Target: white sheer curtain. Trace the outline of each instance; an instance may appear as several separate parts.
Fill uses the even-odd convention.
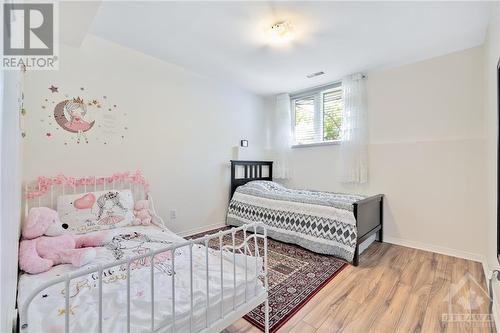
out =
[[[365,76],[362,74],[356,74],[345,77],[342,81],[343,93],[343,104],[342,139],[340,147],[340,163],[341,179],[342,183],[359,184],[368,182],[368,134],[366,93]]]
[[[273,178],[278,179],[290,179],[290,167],[289,156],[292,143],[291,114],[290,98],[289,94],[281,94],[276,96],[275,125],[276,132],[274,134],[274,143],[273,141],[274,151]]]

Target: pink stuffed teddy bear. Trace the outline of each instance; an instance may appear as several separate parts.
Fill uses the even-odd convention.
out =
[[[106,237],[107,233],[95,233],[84,235],[63,234],[68,225],[60,222],[57,212],[49,208],[43,207],[35,207],[30,209],[28,216],[22,228],[22,239],[20,243],[19,254],[19,265],[21,269],[30,274],[37,274],[49,270],[52,266],[60,264],[70,263],[74,266],[79,267],[91,262],[96,257],[96,250],[91,247],[101,246],[110,240]]]
[[[149,208],[149,201],[147,200],[140,200],[135,203],[134,208],[134,214],[135,218],[133,222],[133,225],[150,225],[152,221],[152,213]]]

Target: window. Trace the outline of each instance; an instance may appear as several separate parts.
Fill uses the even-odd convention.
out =
[[[342,88],[340,83],[291,96],[294,140],[294,145],[303,145],[333,142],[341,140],[342,110],[343,110],[342,97]]]

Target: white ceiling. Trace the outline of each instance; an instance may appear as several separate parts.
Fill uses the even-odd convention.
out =
[[[101,3],[95,1],[81,2],[83,1],[73,2],[66,1],[59,3],[59,10],[61,14],[59,17],[59,24],[62,29],[60,29],[60,42],[76,47],[80,47],[81,44],[86,36],[99,7]]]
[[[489,4],[476,2],[238,2],[106,2],[102,3],[90,28],[91,33],[139,51],[205,75],[234,83],[259,94],[272,94],[282,92],[291,92],[337,80],[346,74],[413,62],[480,45],[484,40],[489,17]],[[299,37],[286,48],[277,48],[266,45],[265,31],[274,23],[281,20],[291,20]],[[308,80],[305,75],[323,70],[325,75]]]

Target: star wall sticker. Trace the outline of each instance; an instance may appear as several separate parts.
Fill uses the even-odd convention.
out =
[[[53,85],[52,85],[47,89],[51,90],[52,93],[58,92],[58,87],[56,87]]]

